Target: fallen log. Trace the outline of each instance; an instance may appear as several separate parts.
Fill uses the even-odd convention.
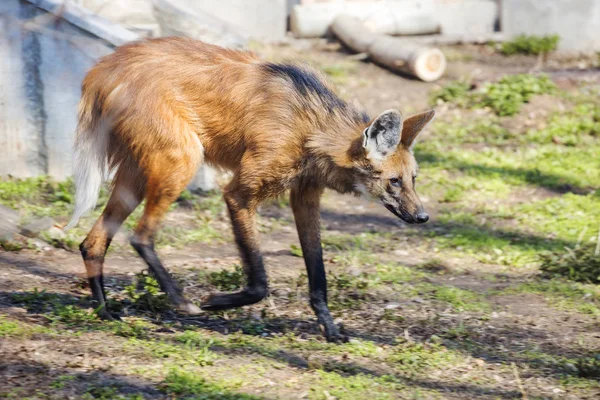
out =
[[[347,15],[341,15],[336,17],[331,27],[334,34],[348,47],[357,53],[367,53],[373,61],[394,71],[410,75],[426,82],[434,81],[440,78],[445,71],[447,63],[444,55],[439,49],[408,42],[404,39],[395,38],[371,32],[357,18]]]

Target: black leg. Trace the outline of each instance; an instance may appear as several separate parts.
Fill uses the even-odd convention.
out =
[[[320,238],[320,219],[319,208],[322,189],[311,185],[304,185],[291,191],[291,205],[294,213],[296,224],[308,275],[310,295],[310,304],[317,317],[319,325],[323,327],[327,340],[333,342],[342,342],[347,341],[346,337],[340,333],[331,316],[327,303],[327,283]]]
[[[211,294],[200,308],[207,310],[222,310],[257,303],[266,297],[268,293],[268,282],[254,224],[255,212],[255,207],[236,190],[231,188],[225,192],[224,197],[229,211],[236,243],[240,253],[247,281],[247,285],[240,292]]]
[[[197,314],[201,312],[199,308],[184,297],[182,289],[177,284],[162,264],[155,251],[153,243],[145,244],[138,242],[135,237],[131,239],[131,244],[140,256],[147,264],[150,271],[156,279],[162,291],[166,293],[170,300],[177,310],[190,314]]]

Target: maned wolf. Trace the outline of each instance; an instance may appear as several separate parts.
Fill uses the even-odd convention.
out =
[[[205,310],[219,310],[256,303],[267,296],[268,286],[255,224],[257,205],[290,189],[292,207],[308,273],[311,305],[329,341],[344,340],[330,314],[327,304],[326,283],[319,229],[319,201],[324,188],[352,194],[367,193],[379,199],[387,209],[407,223],[423,223],[429,220],[415,191],[417,164],[411,150],[414,139],[434,116],[434,111],[428,111],[405,119],[398,110],[387,110],[373,119],[339,98],[319,73],[305,66],[264,62],[251,53],[226,49],[186,38],[165,38],[128,44],[117,49],[92,68],[83,81],[75,153],[76,208],[69,228],[96,205],[99,189],[107,171],[114,171],[111,196],[101,216],[80,246],[92,292],[101,318],[113,319],[106,308],[102,272],[105,254],[116,231],[142,200],[146,200],[144,212],[130,243],[145,261],[174,306],[180,311],[193,314],[202,311],[188,300],[161,263],[154,249],[154,236],[171,203],[176,200],[203,162],[232,171],[233,178],[223,191],[248,284],[240,292],[213,294],[200,306]]]

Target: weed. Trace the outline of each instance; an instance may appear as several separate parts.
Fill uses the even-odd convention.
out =
[[[60,295],[53,293],[48,293],[45,289],[40,291],[38,288],[34,288],[32,291],[19,293],[13,293],[11,296],[14,301],[21,304],[25,305],[28,311],[35,311],[42,310],[47,311],[48,309],[52,309],[54,304],[60,303]]]
[[[94,384],[89,387],[83,397],[84,400],[92,399],[101,400],[143,400],[145,397],[141,394],[119,394],[119,388],[113,386],[99,385]]]
[[[580,377],[591,378],[600,378],[600,355],[593,357],[585,357],[578,360],[577,365],[578,373]]]
[[[446,191],[441,199],[442,202],[456,202],[462,199],[464,195],[463,189],[458,187],[452,187],[447,190]]]
[[[191,331],[187,331],[175,337],[177,341],[184,344],[186,347],[193,348],[209,348],[214,342],[212,339],[208,338],[201,334],[197,332]]]
[[[233,291],[239,289],[244,285],[245,281],[245,276],[243,270],[241,266],[235,263],[233,271],[229,270],[223,270],[216,272],[211,272],[206,275],[206,279],[208,280],[208,283],[223,291]]]
[[[380,282],[384,284],[394,283],[399,284],[415,281],[424,278],[426,274],[413,268],[405,267],[407,266],[388,264],[380,264],[376,265],[377,273],[374,277],[369,277],[369,283],[367,286],[373,287]]]
[[[175,226],[167,226],[163,228],[158,232],[156,242],[157,246],[161,247],[165,246],[182,247],[191,243],[209,243],[215,240],[221,239],[221,235],[211,226],[208,218],[199,218],[198,221],[199,225],[198,228],[191,229]]]
[[[434,258],[434,259],[429,260],[419,265],[418,267],[428,272],[439,273],[445,273],[449,271],[449,269],[445,262],[439,259]]]
[[[364,273],[356,276],[344,273],[334,275],[329,278],[330,298],[331,298],[330,302],[331,308],[335,310],[342,309],[354,309],[360,307],[363,302],[369,297],[369,289],[371,282],[368,275]]]
[[[490,107],[498,116],[510,116],[518,113],[522,105],[530,100],[533,95],[553,93],[556,89],[554,83],[545,75],[536,76],[528,74],[521,74],[517,75],[509,75],[502,78],[497,82],[484,86],[481,91],[480,99],[475,106],[485,106]]]
[[[566,247],[563,251],[545,252],[540,254],[540,270],[545,273],[548,277],[564,277],[571,280],[588,283],[600,283],[600,254],[595,254],[595,250],[596,246],[591,244],[577,247],[573,249]]]
[[[440,369],[447,365],[459,363],[464,358],[456,353],[449,350],[445,347],[439,344],[431,343],[421,343],[405,342],[397,345],[393,348],[393,352],[388,356],[388,361],[394,364],[397,369],[409,375],[414,375],[426,372],[429,368],[435,368]]]
[[[543,36],[529,35],[520,35],[511,40],[503,43],[500,50],[503,54],[508,56],[516,54],[536,55],[548,53],[556,50],[558,43],[560,39],[558,35]]]
[[[200,201],[195,204],[195,208],[199,211],[208,213],[212,218],[215,218],[222,214],[225,210],[225,204],[222,197],[221,193],[217,191],[212,191],[207,193],[203,193],[200,197]]]
[[[553,93],[556,89],[554,83],[545,75],[536,76],[529,74],[520,74],[516,75],[508,75],[502,78],[497,82],[488,84],[484,86],[478,91],[469,91],[469,86],[463,83],[457,82],[450,83],[439,91],[434,93],[431,100],[435,103],[439,101],[453,103],[460,107],[468,108],[483,107],[490,107],[498,116],[510,116],[518,113],[522,105],[530,100],[533,95]]]
[[[485,300],[483,296],[471,291],[454,287],[444,286],[438,286],[433,288],[432,294],[435,299],[449,304],[458,310],[471,311],[485,311],[489,309],[489,303]]]
[[[192,396],[197,399],[210,400],[259,400],[260,398],[252,395],[244,394],[236,394],[219,385],[208,382],[203,378],[194,373],[185,371],[180,369],[171,369],[160,386],[163,391],[171,395],[182,396]]]
[[[341,62],[336,64],[324,65],[320,66],[320,69],[330,78],[332,82],[339,85],[345,83],[350,75],[356,71],[356,62]]]
[[[207,341],[201,344],[188,338],[180,336],[176,340],[183,345],[167,343],[161,341],[147,340],[130,339],[130,344],[135,347],[140,346],[144,347],[154,358],[164,359],[168,358],[176,362],[180,365],[187,364],[194,366],[205,366],[213,364],[217,357],[210,349],[213,341]]]
[[[156,279],[148,275],[146,271],[143,271],[135,276],[131,285],[125,286],[125,292],[131,300],[134,307],[140,310],[148,311],[154,313],[160,313],[170,309],[168,298],[166,294],[160,291],[160,287]]]
[[[291,245],[290,246],[290,251],[293,256],[298,257],[303,257],[303,253],[301,248],[298,246],[293,244]]]
[[[12,321],[8,321],[3,318],[0,318],[0,337],[6,337],[13,336],[17,334],[21,331],[21,327],[16,323]]]
[[[462,321],[458,326],[446,329],[442,336],[445,338],[455,340],[464,340],[469,338],[472,336],[472,332],[466,327]]]
[[[50,388],[57,389],[63,389],[67,383],[76,379],[76,376],[72,375],[62,375],[58,377],[50,384]]]
[[[471,84],[463,81],[454,81],[447,84],[443,87],[431,93],[430,98],[431,103],[435,104],[439,102],[452,103],[463,107],[468,105],[470,101],[470,96]]]
[[[73,305],[56,304],[52,314],[45,316],[54,323],[61,323],[67,325],[80,326],[87,326],[91,324],[97,324],[99,320],[96,314]]]
[[[558,279],[530,282],[516,287],[505,289],[502,293],[508,294],[517,293],[534,293],[544,296],[549,303],[559,308],[570,310],[575,310],[584,314],[600,316],[600,290],[597,286],[565,281]]]
[[[0,247],[3,251],[12,252],[17,252],[22,250],[24,246],[20,243],[15,241],[9,240],[0,239]]]
[[[114,334],[124,337],[131,338],[145,338],[148,336],[149,328],[148,324],[142,321],[138,320],[134,320],[132,321],[117,321],[113,322],[112,330]]]
[[[581,144],[592,144],[591,138],[600,136],[600,109],[593,104],[588,103],[579,105],[569,112],[556,114],[552,116],[546,128],[535,131],[528,131],[523,138],[526,142],[547,143],[554,143],[567,146],[575,146]]]
[[[574,243],[579,236],[586,230],[590,232],[596,231],[600,225],[600,202],[595,194],[584,195],[578,195],[571,193],[567,193],[559,197],[554,197],[531,203],[526,203],[519,207],[515,211],[521,220],[539,232],[550,234],[554,237],[570,242]],[[584,245],[588,239],[596,242],[595,238],[587,236],[584,241]]]
[[[19,214],[27,219],[34,216],[55,215],[61,215],[69,213],[72,207],[73,200],[74,186],[72,180],[68,180],[64,182],[56,182],[47,177],[36,177],[38,178],[16,179],[9,178],[0,180],[0,203],[14,209],[19,211]]]

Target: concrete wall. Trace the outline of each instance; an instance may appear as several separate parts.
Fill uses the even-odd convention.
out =
[[[65,9],[61,0],[0,0],[0,108],[0,177],[9,175],[20,178],[48,175],[60,180],[72,176],[72,149],[77,120],[77,107],[80,97],[80,85],[87,71],[99,58],[112,52],[115,46],[139,39],[140,36],[89,11],[70,2]],[[192,189],[210,190],[215,187],[214,171],[204,165],[190,185]],[[59,18],[50,12],[61,14]]]
[[[72,142],[76,124],[76,109],[80,91],[80,83],[87,69],[91,67],[97,58],[110,52],[112,45],[104,40],[94,36],[66,21],[49,18],[47,13],[27,1],[11,0],[1,0],[0,5],[0,47],[0,143],[3,155],[0,159],[0,175],[12,175],[18,177],[30,177],[47,173],[61,180],[71,175]]]
[[[231,25],[233,29],[256,40],[271,42],[277,42],[284,39],[286,32],[287,0],[221,0],[217,1],[213,0],[161,0],[161,4],[167,2],[182,9],[186,9],[193,13],[200,15],[211,15],[224,22]]]
[[[561,39],[559,43],[559,51],[566,54],[584,53],[592,53],[600,51],[600,1],[594,0],[502,0],[502,30],[508,37],[520,34],[530,34],[543,35],[558,34]]]

